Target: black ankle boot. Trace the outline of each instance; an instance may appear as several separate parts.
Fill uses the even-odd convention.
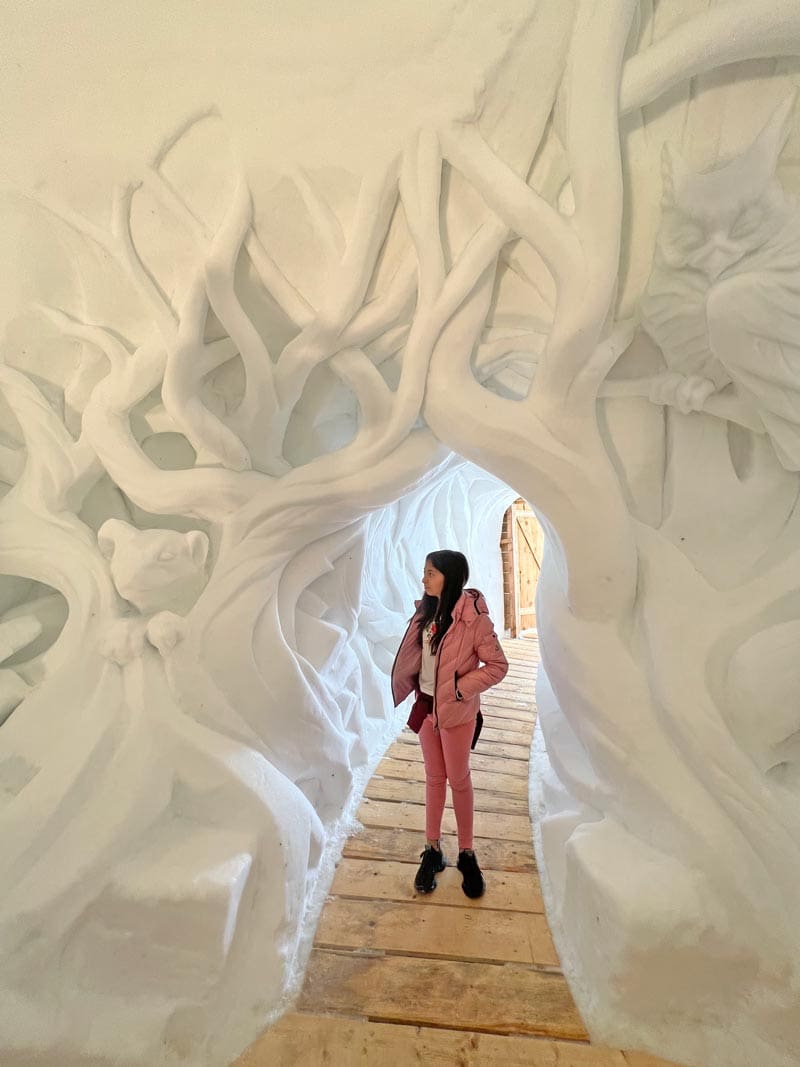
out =
[[[415,878],[415,889],[421,893],[428,893],[434,890],[437,884],[435,874],[444,870],[446,866],[446,860],[441,850],[427,845],[425,849],[421,854],[421,862]]]
[[[485,882],[474,853],[470,850],[461,850],[458,855],[457,868],[463,875],[462,890],[468,898],[477,898],[482,896],[485,891]]]

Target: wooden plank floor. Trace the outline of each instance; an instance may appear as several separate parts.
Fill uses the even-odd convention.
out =
[[[486,875],[487,893],[478,901],[467,899],[461,890],[454,816],[448,799],[443,828],[443,849],[449,863],[432,895],[418,895],[412,886],[424,838],[424,770],[417,738],[407,728],[387,751],[368,785],[358,814],[365,830],[348,840],[320,920],[302,992],[293,1012],[285,1016],[237,1060],[235,1067],[360,1067],[414,1064],[468,1067],[671,1067],[664,1061],[637,1053],[591,1046],[560,967],[545,918],[532,846],[528,804],[528,758],[535,718],[533,693],[538,660],[538,641],[531,637],[502,642],[511,666],[505,681],[481,698],[486,725],[471,761],[475,801],[475,852]]]

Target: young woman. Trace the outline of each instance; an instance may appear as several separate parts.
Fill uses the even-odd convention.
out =
[[[419,734],[426,774],[426,843],[415,880],[416,890],[425,894],[436,888],[436,874],[447,866],[440,844],[441,824],[446,796],[446,782],[450,783],[458,834],[459,855],[457,866],[462,875],[462,889],[468,897],[481,897],[486,885],[473,850],[473,792],[468,762],[480,707],[479,694],[503,679],[509,667],[490,619],[484,597],[477,589],[464,589],[469,573],[468,562],[461,552],[442,550],[427,555],[422,582],[424,591],[399,648],[392,671],[392,692],[396,707],[413,691],[417,697],[408,722]]]

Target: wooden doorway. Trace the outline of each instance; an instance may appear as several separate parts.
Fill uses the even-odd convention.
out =
[[[505,513],[501,538],[501,548],[503,561],[505,630],[509,637],[517,637],[536,629],[535,595],[539,577],[544,543],[543,531],[528,503],[519,497]]]

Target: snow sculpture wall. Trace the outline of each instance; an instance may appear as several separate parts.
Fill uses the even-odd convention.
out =
[[[271,8],[270,34],[258,3],[200,24],[196,5],[143,4],[122,13],[91,1],[65,15],[60,6],[10,5],[18,62],[4,65],[9,140],[4,181],[24,198],[5,205],[1,467],[0,712],[0,1031],[6,1052],[38,1049],[61,1067],[73,1056],[128,1057],[131,1064],[226,1063],[282,1001],[326,841],[395,719],[387,712],[384,675],[426,550],[457,539],[480,559],[493,532],[467,536],[461,498],[498,526],[510,485],[538,508],[550,543],[538,592],[542,647],[539,854],[558,946],[593,1036],[709,1067],[783,1066],[796,1060],[798,971],[797,674],[797,336],[797,63],[800,23],[794,0],[516,1],[391,8],[365,25],[354,5]],[[365,47],[395,58],[364,77]],[[104,48],[70,50],[88,29]],[[452,452],[490,473],[456,466]]]

